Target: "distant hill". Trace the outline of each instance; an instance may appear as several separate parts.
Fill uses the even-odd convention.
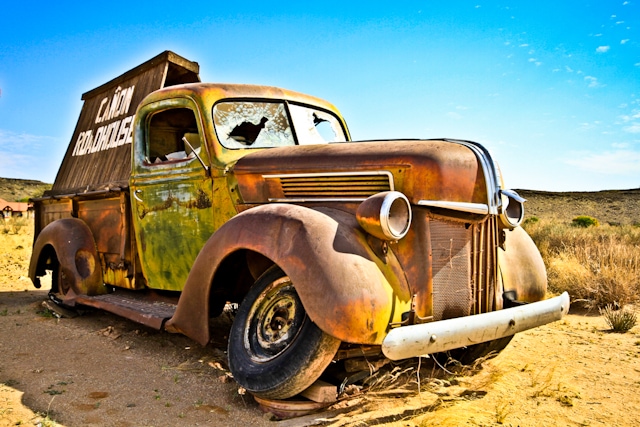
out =
[[[640,224],[640,188],[627,190],[612,190],[593,192],[552,192],[520,189],[515,191],[528,200],[525,204],[525,218],[535,216],[541,219],[559,220],[569,222],[575,217],[581,215],[587,215],[598,219],[601,223],[614,225],[633,224]],[[23,201],[27,199],[41,196],[45,190],[50,189],[52,185],[35,180],[0,178],[0,198],[10,201]]]
[[[0,178],[0,198],[10,202],[27,201],[27,199],[41,196],[45,190],[50,189],[52,185],[35,180],[16,179],[8,178]]]
[[[594,192],[550,192],[531,190],[516,190],[521,196],[527,199],[525,206],[525,218],[533,216],[543,219],[559,220],[569,222],[578,215],[586,215],[598,219],[602,224],[619,225],[633,224],[640,225],[640,188],[627,190],[610,190]]]

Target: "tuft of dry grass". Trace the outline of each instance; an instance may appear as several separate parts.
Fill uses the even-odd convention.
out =
[[[632,225],[615,226],[605,225],[598,227],[580,228],[557,221],[541,221],[525,223],[525,229],[529,233],[540,250],[547,268],[550,291],[556,293],[568,291],[574,302],[579,302],[588,308],[600,308],[611,304],[621,306],[639,301],[640,295],[640,228]]]
[[[16,235],[23,234],[27,234],[31,232],[33,228],[33,219],[21,218],[10,218],[4,219],[0,216],[0,233],[5,234],[12,234]]]
[[[637,323],[637,317],[635,313],[626,309],[617,309],[609,303],[606,307],[599,309],[600,313],[613,332],[625,333],[633,328]]]

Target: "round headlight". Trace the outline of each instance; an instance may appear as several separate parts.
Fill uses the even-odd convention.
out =
[[[374,236],[383,240],[396,241],[402,239],[408,232],[411,222],[412,215],[410,203],[404,194],[396,191],[389,191],[376,194],[363,201],[358,208],[356,215],[358,222],[365,231]]]
[[[514,228],[518,226],[522,223],[524,216],[524,202],[527,201],[512,190],[500,190],[502,205],[500,212],[500,218],[503,225],[507,228]]]

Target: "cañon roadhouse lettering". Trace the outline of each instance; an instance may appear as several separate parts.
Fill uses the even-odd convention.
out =
[[[99,127],[96,129],[91,129],[81,132],[78,136],[72,155],[75,156],[80,156],[106,150],[127,144],[132,143],[132,126],[134,115],[130,115]],[[99,124],[126,115],[129,111],[135,86],[123,89],[119,86],[112,97],[106,97],[102,99],[95,120],[95,124]]]

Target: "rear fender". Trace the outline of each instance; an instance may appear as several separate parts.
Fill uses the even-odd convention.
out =
[[[386,333],[390,322],[400,321],[401,312],[410,310],[410,293],[406,279],[395,256],[390,250],[383,261],[376,256],[367,243],[367,238],[353,215],[332,209],[315,210],[295,205],[281,204],[270,204],[246,210],[225,223],[207,242],[198,256],[189,275],[175,314],[164,327],[171,332],[180,332],[205,345],[209,339],[209,302],[213,288],[217,296],[220,286],[229,286],[229,280],[224,280],[216,274],[225,260],[243,252],[259,254],[279,266],[291,279],[310,318],[325,332],[343,341],[366,344],[380,344]]]
[[[544,300],[547,288],[547,278],[546,269],[541,255],[532,239],[521,226],[506,232],[504,248],[498,250],[498,262],[504,293],[510,293],[515,301],[529,303]]]
[[[29,269],[29,276],[36,288],[40,288],[40,277],[46,274],[46,270],[52,268],[52,256],[56,257],[60,267],[60,280],[65,280],[72,290],[65,297],[65,302],[73,305],[73,298],[77,295],[92,295],[105,294],[107,290],[103,283],[101,267],[97,253],[94,239],[91,231],[84,221],[74,218],[63,218],[55,221],[47,225],[39,234],[34,244]]]

